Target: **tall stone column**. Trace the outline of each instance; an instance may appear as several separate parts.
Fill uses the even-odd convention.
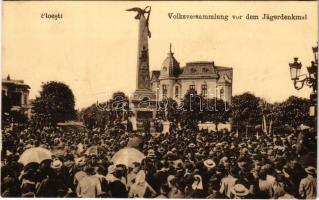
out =
[[[135,19],[139,20],[138,41],[137,66],[136,89],[130,102],[135,106],[133,112],[135,115],[137,120],[137,124],[142,124],[142,120],[150,120],[154,115],[153,113],[156,106],[156,97],[155,93],[151,89],[150,80],[149,59],[149,55],[148,40],[151,35],[149,28],[149,19],[151,10],[148,5],[145,9],[137,8],[131,8],[126,11],[133,11],[137,12]]]
[[[149,55],[148,42],[149,32],[147,19],[145,18],[144,14],[142,14],[139,20],[139,24],[138,43],[137,64],[137,82],[136,89],[139,90],[150,90],[150,82],[149,61]]]

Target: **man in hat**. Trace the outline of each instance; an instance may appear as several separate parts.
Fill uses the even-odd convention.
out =
[[[74,192],[75,192],[75,188],[76,190],[74,183],[74,176],[78,169],[77,168],[75,164],[75,162],[73,154],[67,154],[64,158],[63,167],[62,165],[62,170],[63,172],[66,185]]]
[[[152,159],[150,160],[154,160],[156,158],[155,151],[153,149],[149,149],[147,154],[147,158]]]
[[[169,172],[168,171],[169,169],[168,162],[164,161],[162,161],[157,164],[157,169],[155,175],[154,173],[154,177],[156,185],[154,185],[154,189],[157,193],[161,193],[161,186],[165,184],[168,176],[169,176]]]
[[[244,185],[240,184],[238,184],[234,185],[231,189],[231,192],[233,196],[232,198],[237,199],[243,199],[248,198],[249,192],[249,191]]]
[[[228,175],[221,179],[221,186],[219,192],[224,195],[228,197],[229,198],[231,198],[231,193],[230,189],[234,186],[238,178],[237,179],[238,175],[237,176],[238,169],[235,167],[231,167]]]
[[[78,184],[76,191],[78,197],[89,198],[93,198],[97,197],[102,193],[101,184],[98,177],[96,176],[94,176],[94,168],[90,167],[86,167],[85,171],[87,175],[82,178],[81,179]]]
[[[107,172],[111,174],[113,178],[112,179],[110,183],[109,181],[109,189],[111,198],[128,198],[128,192],[126,186],[121,180],[122,176],[123,178],[124,169],[120,166],[114,166],[116,167],[112,167],[112,171]]]
[[[306,199],[315,199],[316,197],[316,170],[314,167],[310,166],[306,168],[305,167],[306,174],[307,172],[307,177],[306,177],[302,179],[301,180],[299,187],[299,193],[301,197],[301,198]]]
[[[51,165],[51,169],[48,170],[45,178],[42,180],[37,188],[36,196],[39,197],[63,197],[67,194],[68,190],[68,188],[65,183],[65,181],[61,173],[61,168],[63,165],[61,161],[57,159],[56,159],[52,161]]]

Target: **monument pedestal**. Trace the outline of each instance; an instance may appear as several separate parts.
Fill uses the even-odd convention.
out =
[[[156,113],[156,95],[154,91],[143,89],[142,91],[141,89],[135,91],[131,100],[131,104],[133,105],[133,112],[136,119],[137,127],[138,131],[139,130],[144,127],[142,125],[144,120],[151,121],[155,117]]]
[[[151,89],[150,77],[149,64],[149,57],[148,38],[150,37],[149,22],[149,18],[151,11],[151,7],[147,6],[147,7],[143,9],[137,8],[128,9],[127,11],[134,11],[138,13],[135,19],[139,20],[138,44],[137,59],[137,71],[136,90],[133,95],[133,97],[130,101],[133,106],[133,112],[135,116],[137,124],[137,129],[143,128],[143,121],[147,121],[151,122],[155,116],[156,112],[156,94]]]

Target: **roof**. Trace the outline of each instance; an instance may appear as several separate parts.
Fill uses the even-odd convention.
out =
[[[171,44],[170,46],[170,50],[167,56],[163,62],[162,65],[161,72],[161,76],[177,77],[180,73],[180,65],[179,63],[174,56],[174,54],[171,49]]]
[[[229,70],[233,70],[231,69],[233,68],[229,67],[215,66],[214,66],[217,71]]]
[[[212,61],[194,61],[186,63],[186,65],[198,65],[205,64],[206,65],[207,64],[214,65],[214,62]]]
[[[155,76],[157,79],[160,75],[160,70],[153,70],[152,72],[152,76]]]
[[[217,83],[221,84],[228,83],[230,84],[232,82],[230,78],[229,78],[227,74],[222,75],[218,80]]]
[[[8,74],[7,78],[2,79],[2,85],[14,85],[18,87],[24,87],[28,89],[30,89],[30,87],[27,83],[26,85],[23,80],[15,80],[11,79],[9,75]]]

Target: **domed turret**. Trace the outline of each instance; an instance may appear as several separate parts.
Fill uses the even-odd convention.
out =
[[[177,77],[180,73],[181,69],[180,68],[179,62],[175,59],[174,54],[171,49],[171,43],[170,45],[170,50],[167,57],[165,59],[162,64],[161,73],[161,77]]]

